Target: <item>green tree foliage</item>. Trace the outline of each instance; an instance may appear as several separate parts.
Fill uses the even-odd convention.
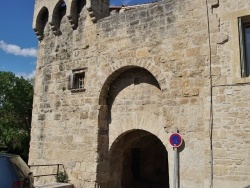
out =
[[[31,120],[32,111],[33,95],[33,87],[31,83],[23,78],[16,77],[13,73],[9,72],[0,72],[0,145],[5,147],[7,151],[11,151],[20,154],[26,161],[28,157],[30,136]]]

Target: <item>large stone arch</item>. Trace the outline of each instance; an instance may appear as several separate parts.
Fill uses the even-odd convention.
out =
[[[134,130],[144,130],[156,136],[162,143],[166,143],[167,138],[168,136],[164,130],[165,124],[161,101],[162,99],[162,90],[160,84],[156,78],[150,71],[157,72],[158,78],[161,73],[161,71],[154,66],[147,66],[151,71],[141,66],[136,66],[132,65],[119,68],[110,67],[114,72],[108,76],[104,83],[100,93],[99,102],[100,108],[99,115],[98,151],[99,158],[98,159],[97,182],[105,187],[110,180],[109,166],[110,160],[110,148],[121,134]],[[167,148],[169,145],[163,145]]]
[[[102,100],[106,97],[105,96],[107,93],[109,86],[112,81],[116,79],[116,77],[125,71],[129,69],[137,67],[139,68],[143,68],[149,71],[156,79],[159,85],[160,89],[160,90],[164,91],[165,90],[169,87],[167,79],[167,77],[161,69],[161,68],[154,64],[154,60],[152,59],[140,59],[134,58],[132,59],[126,59],[122,61],[113,62],[101,67],[100,66],[101,69],[98,76],[100,77],[98,85],[102,88],[101,89],[99,97],[99,104],[101,105],[105,105],[105,102]]]

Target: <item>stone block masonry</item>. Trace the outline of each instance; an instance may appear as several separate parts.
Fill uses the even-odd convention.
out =
[[[179,183],[181,188],[207,187],[223,187],[242,188],[250,185],[250,146],[249,105],[250,78],[241,78],[240,56],[237,18],[242,16],[249,15],[250,1],[194,0],[168,0],[129,7],[122,13],[109,15],[109,1],[77,0],[36,0],[34,12],[33,27],[39,39],[39,47],[37,61],[32,123],[29,164],[63,163],[71,181],[76,188],[90,188],[99,187],[103,188],[136,187],[173,187],[174,153],[168,139],[176,126],[185,141],[179,151]],[[36,182],[45,183],[52,179],[40,178]],[[79,84],[84,87],[78,89]]]

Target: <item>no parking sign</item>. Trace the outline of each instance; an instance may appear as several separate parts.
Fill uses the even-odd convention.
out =
[[[182,138],[180,134],[176,133],[175,133],[171,134],[171,135],[169,139],[171,145],[176,148],[180,146],[181,146],[182,142]]]

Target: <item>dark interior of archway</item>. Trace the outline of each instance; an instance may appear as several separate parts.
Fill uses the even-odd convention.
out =
[[[86,0],[73,0],[71,6],[71,13],[70,13],[72,17],[72,18],[71,22],[72,21],[74,25],[73,24],[73,29],[76,29],[78,26],[78,19],[80,18],[80,14],[83,8],[86,4]]]
[[[39,13],[37,19],[36,24],[36,28],[38,32],[38,36],[39,34],[42,38],[43,37],[44,29],[48,21],[48,19],[49,13],[47,8],[43,7]]]
[[[123,136],[115,146],[115,147],[111,153],[111,171],[113,170],[116,171],[116,178],[121,179],[113,181],[120,181],[121,188],[165,188],[169,187],[168,162],[168,157],[167,152],[161,141],[155,136],[145,131],[141,130],[135,130]],[[121,157],[112,156],[113,154],[117,154],[117,151],[122,154]],[[122,172],[117,172],[117,166],[121,166],[120,171]]]
[[[53,12],[53,22],[56,28],[59,29],[61,24],[62,19],[66,13],[66,5],[64,1],[62,0],[58,2]]]

